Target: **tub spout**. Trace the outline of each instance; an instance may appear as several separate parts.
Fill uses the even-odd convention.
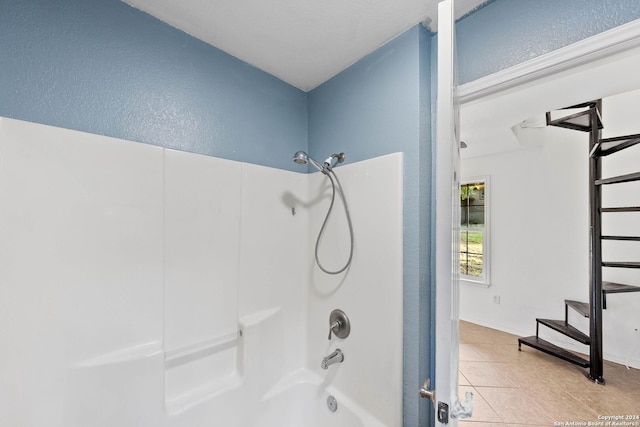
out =
[[[329,355],[323,358],[323,359],[321,363],[321,368],[325,370],[327,370],[329,366],[334,364],[341,363],[344,361],[344,356],[341,350],[337,349]]]

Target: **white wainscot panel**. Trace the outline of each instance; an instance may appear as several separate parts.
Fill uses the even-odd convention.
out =
[[[308,365],[324,379],[351,397],[360,405],[386,425],[397,426],[402,425],[402,306],[403,290],[402,283],[403,261],[403,157],[401,152],[334,168],[345,192],[352,219],[355,240],[352,264],[346,272],[335,276],[327,275],[314,266],[311,273],[309,301]],[[336,202],[321,243],[319,254],[320,260],[329,268],[341,267],[348,258],[349,242],[349,231],[342,204],[336,194]],[[309,197],[314,202],[310,208],[311,237],[308,252],[313,256],[316,237],[324,219],[330,202],[331,186],[327,178],[318,173],[311,176]],[[351,321],[351,332],[348,338],[327,340],[329,317],[332,309],[342,309]],[[320,360],[337,348],[341,348],[345,358],[343,363],[331,366],[325,371],[320,369]],[[385,375],[370,375],[381,372]]]
[[[309,265],[308,254],[300,249],[306,247],[308,238],[308,211],[305,205],[308,175],[249,164],[243,164],[241,260],[240,277],[240,317],[251,316],[273,309],[279,310],[284,329],[273,331],[272,337],[280,344],[277,358],[267,373],[272,377],[303,366],[305,353],[306,306],[300,303],[306,299],[306,281]]]
[[[0,361],[0,402],[11,403],[0,410],[0,426],[72,426],[87,425],[74,396],[83,395],[83,404],[94,407],[112,408],[126,418],[123,408],[115,408],[117,400],[102,399],[106,385],[120,380],[118,389],[136,390],[128,394],[137,398],[140,407],[153,398],[157,383],[148,376],[133,376],[129,368],[131,360],[137,360],[137,366],[146,372],[154,367],[148,355],[160,354],[162,333],[162,150],[157,147],[2,118],[0,124],[0,335],[3,349]],[[118,354],[100,374],[89,360],[99,360],[109,354]],[[95,380],[80,382],[81,377]]]
[[[236,370],[236,355],[238,324],[238,284],[241,187],[241,163],[184,152],[165,150],[165,299],[164,346],[166,353],[166,400],[174,407],[183,406],[218,387],[225,387]]]

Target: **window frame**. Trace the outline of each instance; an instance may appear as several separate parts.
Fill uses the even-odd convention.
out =
[[[471,176],[460,180],[459,193],[463,185],[482,182],[484,183],[484,216],[483,239],[483,277],[465,275],[460,272],[459,277],[461,282],[479,285],[490,286],[490,258],[490,204],[491,196],[490,198],[491,186],[490,177],[486,175],[480,176]],[[460,226],[460,234],[469,228]],[[458,253],[462,254],[461,249]]]

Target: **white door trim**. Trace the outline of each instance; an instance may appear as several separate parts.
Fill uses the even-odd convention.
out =
[[[588,38],[492,74],[458,86],[458,95],[460,103],[463,104],[547,77],[591,63],[595,61],[604,60],[615,55],[640,47],[640,20],[635,20]]]

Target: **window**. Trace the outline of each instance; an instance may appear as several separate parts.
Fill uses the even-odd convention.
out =
[[[481,178],[462,182],[460,186],[461,225],[460,230],[460,269],[461,279],[489,284],[488,243],[488,178]]]

